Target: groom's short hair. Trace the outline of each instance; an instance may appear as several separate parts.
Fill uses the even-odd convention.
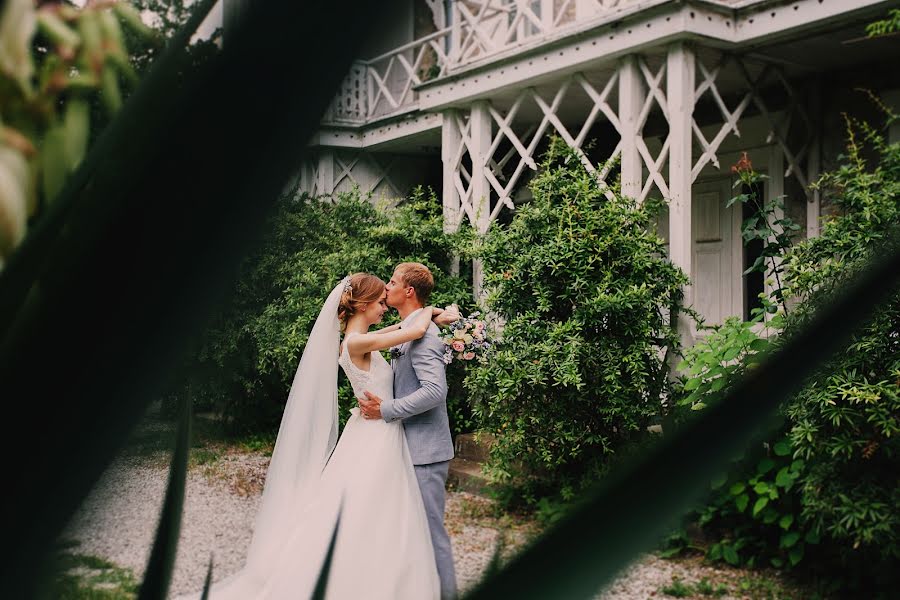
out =
[[[424,305],[428,302],[431,293],[434,287],[434,280],[431,271],[424,264],[413,262],[406,262],[400,264],[396,267],[406,284],[414,289],[418,300]]]

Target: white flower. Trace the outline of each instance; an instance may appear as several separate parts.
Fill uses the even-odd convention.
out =
[[[31,91],[31,78],[34,72],[34,67],[31,52],[31,45],[36,27],[36,13],[33,0],[6,0],[5,7],[0,14],[0,71],[18,83],[27,94]]]

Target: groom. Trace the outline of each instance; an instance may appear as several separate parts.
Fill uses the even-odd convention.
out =
[[[456,580],[450,540],[444,525],[445,487],[450,461],[454,455],[446,404],[447,392],[443,342],[439,339],[437,326],[433,322],[422,338],[402,345],[393,351],[394,399],[382,399],[366,391],[366,399],[358,399],[362,416],[371,419],[383,418],[388,423],[402,418],[410,453],[421,492],[430,529],[441,587],[441,600],[456,598]],[[386,303],[398,311],[402,328],[414,313],[425,306],[434,286],[433,276],[427,267],[419,263],[401,263],[396,268],[386,288]]]

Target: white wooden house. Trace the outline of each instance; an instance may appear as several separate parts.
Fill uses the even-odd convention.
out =
[[[440,191],[447,229],[471,225],[483,233],[494,219],[507,220],[518,204],[529,200],[527,184],[550,134],[558,134],[581,152],[585,166],[596,171],[598,179],[620,175],[624,192],[640,200],[652,195],[667,199],[670,207],[658,226],[672,260],[692,277],[688,300],[713,324],[730,315],[746,315],[764,282],[741,276],[751,258],[740,239],[741,205],[725,208],[733,193],[731,167],[745,151],[757,169],[768,174],[767,197],[786,196],[786,209],[807,236],[816,236],[826,203],[807,185],[835,161],[844,144],[841,111],[874,113],[868,100],[852,88],[863,87],[898,108],[900,36],[866,37],[865,25],[886,16],[900,1],[875,0],[406,0],[388,30],[373,36],[362,58],[354,64],[311,144],[315,152],[301,170],[301,190],[314,194],[331,194],[357,185],[376,196],[399,197],[415,184],[430,184]],[[613,155],[621,164],[612,176],[596,166]]]

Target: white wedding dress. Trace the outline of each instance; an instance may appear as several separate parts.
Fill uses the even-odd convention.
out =
[[[322,474],[319,493],[301,515],[294,532],[283,552],[281,566],[275,570],[270,587],[261,597],[276,599],[308,598],[313,589],[341,506],[340,520],[325,598],[340,600],[360,599],[413,600],[440,598],[439,582],[426,514],[401,423],[363,419],[355,408]],[[363,371],[350,360],[346,339],[339,361],[358,397],[369,391],[382,398],[393,398],[393,371],[380,352],[372,352],[370,371]]]
[[[337,522],[338,527],[326,591],[328,600],[426,600],[440,598],[440,587],[428,523],[401,422],[362,419],[356,407],[337,441],[337,367],[340,363],[359,398],[367,390],[382,398],[393,398],[393,370],[379,352],[373,352],[368,372],[353,364],[345,347],[336,362],[340,340],[336,312],[343,281],[331,292],[312,331],[292,385],[273,454],[244,569],[211,587],[209,600],[290,600],[311,598]]]

